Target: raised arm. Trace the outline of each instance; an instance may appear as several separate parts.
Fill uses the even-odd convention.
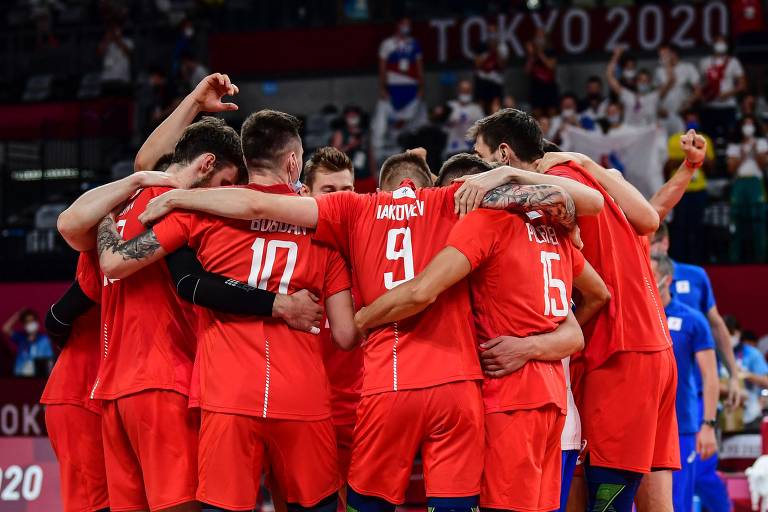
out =
[[[614,50],[611,58],[605,70],[605,76],[609,87],[615,94],[620,95],[623,88],[615,76],[615,72],[619,59],[623,52],[623,46],[617,46]]]
[[[606,190],[616,202],[622,210],[638,235],[644,236],[655,232],[659,225],[659,216],[655,209],[633,185],[624,179],[620,173],[607,170],[585,155],[577,153],[559,153],[553,152],[545,154],[538,164],[540,169],[547,169],[567,161],[574,161],[586,169]]]
[[[175,209],[195,210],[223,217],[248,220],[264,218],[304,227],[313,228],[317,226],[318,212],[317,203],[313,198],[264,193],[246,188],[228,188],[204,188],[185,190],[177,189],[153,198],[138,219],[145,225],[150,225]]]
[[[472,268],[469,261],[464,254],[452,247],[448,246],[439,252],[419,275],[413,279],[397,286],[378,298],[367,307],[362,308],[355,316],[355,321],[359,330],[366,331],[375,327],[407,318],[421,312],[434,302],[442,292],[469,274]]]
[[[610,301],[611,297],[609,290],[603,280],[591,265],[585,261],[584,269],[580,275],[574,277],[573,286],[579,292],[579,296],[576,306],[575,316],[580,326],[584,326],[598,311]]]
[[[332,337],[335,343],[344,350],[350,350],[356,346],[359,340],[359,332],[356,327],[354,317],[354,307],[351,293],[349,289],[337,293],[325,299],[326,312],[331,331]]]
[[[520,338],[512,336],[502,336],[488,341],[480,345],[481,351],[480,356],[483,369],[486,375],[490,377],[501,377],[517,370],[530,360],[555,361],[568,356],[584,348],[584,337],[578,322],[573,313],[569,312],[565,320],[553,332]]]
[[[685,192],[696,170],[703,165],[706,155],[707,146],[706,139],[701,135],[696,134],[695,130],[690,130],[680,139],[681,147],[686,157],[677,170],[671,177],[651,198],[649,202],[656,211],[660,221],[664,220],[669,213],[680,200]]]
[[[134,167],[135,171],[151,170],[162,155],[173,152],[176,144],[187,126],[192,123],[197,115],[204,112],[212,113],[237,110],[238,106],[233,103],[222,103],[222,98],[227,95],[233,96],[239,92],[238,86],[232,84],[227,74],[215,73],[203,79],[190,94],[186,96],[176,108],[150,135],[139,150],[135,158]]]
[[[144,267],[168,255],[160,244],[152,230],[148,230],[132,239],[124,242],[117,231],[114,218],[109,214],[101,222],[98,227],[97,240],[97,246],[100,266],[105,277],[112,279],[121,279],[127,277]]]
[[[570,179],[517,169],[509,166],[501,166],[490,171],[460,178],[454,181],[464,182],[455,194],[456,213],[463,215],[481,206],[490,207],[485,198],[492,190],[503,185],[512,184],[523,185],[519,188],[505,189],[506,193],[514,189],[517,199],[527,198],[524,211],[536,210],[543,208],[535,202],[541,198],[545,191],[558,191],[557,188],[533,188],[529,186],[542,185],[554,186],[566,192],[571,196],[575,209],[575,215],[595,215],[602,210],[604,202],[602,195],[597,191],[587,186]]]
[[[57,227],[62,236],[73,249],[81,252],[93,249],[96,245],[96,227],[106,215],[131,197],[138,189],[155,186],[173,187],[177,186],[177,181],[172,175],[161,172],[143,171],[116,181],[90,190],[83,194],[71,205],[58,216]]]

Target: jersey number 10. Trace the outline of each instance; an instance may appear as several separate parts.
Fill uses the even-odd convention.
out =
[[[264,256],[266,239],[262,238],[257,238],[254,242],[251,247],[253,254],[250,273],[248,279],[248,285],[265,290],[269,281],[272,276],[273,269],[278,249],[283,249],[287,251],[286,258],[286,263],[279,283],[278,293],[287,294],[291,278],[296,265],[298,250],[298,246],[294,241],[270,240],[266,243],[266,256]]]

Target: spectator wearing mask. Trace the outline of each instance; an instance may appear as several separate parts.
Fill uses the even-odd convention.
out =
[[[562,131],[567,126],[572,126],[577,127],[581,125],[581,119],[577,109],[577,99],[575,95],[571,93],[564,93],[560,101],[560,110],[559,114],[551,118],[551,120],[549,132],[544,132],[547,139],[557,144],[561,144],[562,140]]]
[[[617,71],[617,78],[621,85],[631,90],[635,90],[638,70],[637,60],[634,56],[624,53],[622,48],[617,47],[616,50],[621,50],[622,52],[621,57],[618,62]]]
[[[731,189],[731,222],[735,229],[731,242],[730,252],[731,262],[740,263],[745,261],[764,262],[766,258],[766,202],[763,175],[768,166],[768,144],[756,119],[751,116],[746,116],[741,119],[738,132],[727,148],[727,163],[729,173],[734,177]],[[751,240],[752,253],[748,254],[744,250],[747,240]]]
[[[185,55],[194,54],[196,50],[195,39],[195,29],[194,24],[190,18],[184,18],[181,22],[179,26],[178,36],[174,45],[172,67],[171,71],[175,74],[179,73],[182,59]]]
[[[349,105],[344,108],[342,115],[342,123],[334,132],[331,139],[331,146],[344,152],[351,159],[355,178],[366,178],[370,176],[368,161],[368,148],[367,117],[359,106]]]
[[[181,56],[181,66],[180,71],[182,80],[186,93],[191,91],[210,74],[208,69],[201,63],[191,50]]]
[[[611,90],[618,96],[623,108],[625,124],[632,126],[644,126],[655,125],[657,121],[660,96],[658,91],[653,90],[650,73],[644,69],[639,69],[635,82],[635,91],[621,84],[616,78],[615,74],[618,62],[623,52],[623,47],[617,47],[614,51],[611,59],[606,69],[606,79]]]
[[[126,93],[130,91],[131,73],[131,58],[134,47],[133,41],[123,35],[122,30],[118,24],[113,21],[108,27],[98,47],[98,51],[102,58],[102,86],[105,93]]]
[[[768,118],[768,106],[764,97],[759,97],[751,93],[744,94],[739,102],[739,119],[746,116],[752,116],[763,124]]]
[[[586,85],[585,97],[580,101],[579,110],[583,120],[589,120],[593,124],[600,118],[605,117],[606,110],[608,105],[608,100],[604,97],[603,82],[599,76],[593,75],[588,78]],[[591,128],[586,125],[585,128]]]
[[[745,426],[745,430],[752,431],[759,430],[762,417],[762,409],[760,405],[760,397],[762,389],[768,388],[768,364],[758,349],[748,344],[742,342],[742,329],[740,324],[732,315],[725,315],[724,320],[731,336],[732,343],[737,364],[742,372],[740,377],[744,380],[747,398],[744,404],[744,414],[743,419]]]
[[[473,147],[473,141],[466,138],[466,133],[473,124],[484,117],[484,111],[478,103],[473,102],[473,96],[472,83],[467,80],[460,80],[457,86],[457,98],[448,102],[448,106],[451,111],[446,123],[446,130],[448,137],[444,157],[447,157],[460,152],[471,152]]]
[[[688,262],[695,262],[700,260],[705,251],[705,242],[706,235],[703,222],[704,218],[704,213],[709,201],[706,176],[714,170],[715,164],[715,157],[714,146],[710,137],[705,133],[700,132],[700,122],[697,112],[692,110],[683,113],[685,125],[684,130],[669,136],[667,147],[668,159],[664,167],[665,177],[671,177],[680,167],[685,159],[685,155],[680,144],[680,139],[689,130],[693,129],[706,140],[706,150],[704,162],[701,167],[695,170],[685,192],[674,209],[674,216],[670,225],[672,246],[672,254],[678,259]]]
[[[482,106],[486,113],[499,110],[504,94],[503,84],[504,80],[504,71],[509,55],[508,45],[499,37],[497,25],[491,22],[487,28],[487,33],[485,41],[481,42],[477,49],[475,56],[474,86],[475,98]]]
[[[40,332],[41,326],[39,316],[34,310],[23,308],[12,315],[3,326],[3,332],[10,347],[15,353],[14,375],[20,377],[31,377],[47,375],[52,366],[54,355],[51,342],[47,335]],[[19,323],[22,329],[13,329]]]
[[[550,47],[546,31],[540,27],[536,29],[534,38],[526,43],[527,59],[525,65],[525,70],[529,77],[529,91],[531,106],[535,117],[539,114],[553,115],[559,102],[559,92],[556,77],[557,60],[554,50]]]
[[[626,130],[627,127],[623,120],[624,117],[622,104],[618,102],[610,102],[607,107],[605,116],[602,120],[603,130],[605,134],[616,133],[620,133]]]
[[[746,89],[746,77],[740,61],[735,57],[728,54],[728,44],[724,36],[718,36],[715,40],[713,46],[713,55],[704,58],[700,63],[700,70],[702,77],[701,95],[704,102],[704,109],[702,113],[702,124],[705,130],[714,136],[725,136],[732,131],[736,124],[737,114],[737,96]]]
[[[403,18],[398,22],[395,34],[383,41],[379,49],[379,73],[380,95],[382,99],[387,99],[395,111],[399,111],[412,103],[417,97],[421,97],[423,93],[423,62],[421,44],[411,36],[411,22],[409,18]]]
[[[677,49],[668,45],[664,45],[659,48],[659,65],[656,70],[654,79],[656,87],[659,89],[661,98],[660,111],[662,117],[666,120],[667,132],[671,133],[682,131],[682,122],[679,115],[683,112],[690,109],[696,102],[700,93],[699,87],[700,76],[695,66],[688,62],[680,61]]]

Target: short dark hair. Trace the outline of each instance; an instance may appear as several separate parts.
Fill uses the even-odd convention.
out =
[[[393,155],[386,159],[382,165],[379,176],[380,188],[384,190],[393,190],[406,178],[410,179],[419,187],[426,187],[433,186],[433,180],[431,172],[425,160],[419,156],[411,153],[405,152]]]
[[[509,108],[501,110],[474,123],[467,133],[467,138],[474,140],[481,136],[486,144],[494,151],[503,143],[508,144],[518,158],[524,162],[532,162],[539,158],[543,155],[542,143],[543,135],[538,123],[531,115],[516,109]]]
[[[240,180],[245,171],[244,169],[240,138],[235,130],[229,126],[221,119],[209,116],[205,116],[200,120],[188,126],[183,132],[174,149],[173,156],[170,163],[184,165],[188,164],[203,153],[212,153],[216,158],[215,168],[220,168],[226,165],[235,165],[238,169],[238,180]]]
[[[587,80],[587,82],[598,83],[602,84],[602,80],[600,76],[596,75],[591,75]]]
[[[441,167],[436,181],[434,186],[441,187],[450,185],[453,180],[463,176],[481,173],[492,169],[492,166],[476,155],[465,153],[458,153],[445,161]]]
[[[560,152],[562,151],[560,147],[558,145],[547,139],[543,139],[542,142],[542,149],[544,153],[553,152]]]
[[[318,149],[306,163],[304,167],[302,178],[302,182],[311,188],[318,172],[332,173],[348,171],[354,174],[351,160],[343,151],[333,147],[327,146]]]
[[[729,331],[741,331],[742,329],[740,322],[733,315],[727,314],[723,316],[723,320],[725,324]]]
[[[164,172],[173,162],[174,153],[167,153],[158,158],[153,167],[155,171],[159,171]]]
[[[654,234],[652,238],[652,243],[656,243],[664,239],[669,237],[669,230],[668,226],[666,222],[661,222],[658,229]]]
[[[268,109],[264,109],[250,114],[241,127],[242,150],[246,165],[250,167],[275,167],[277,158],[284,153],[288,144],[293,141],[301,142],[299,131],[301,124],[297,117],[283,112]]]
[[[22,322],[29,316],[33,317],[36,321],[40,321],[40,316],[36,311],[31,308],[24,308],[19,314],[19,320]]]

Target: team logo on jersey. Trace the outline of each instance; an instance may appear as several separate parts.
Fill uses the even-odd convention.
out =
[[[680,280],[675,283],[675,289],[677,293],[686,294],[686,293],[690,293],[690,282],[687,280]]]
[[[682,318],[678,317],[674,317],[670,316],[669,318],[668,316],[668,327],[670,331],[680,331],[682,327]]]
[[[409,187],[402,187],[392,192],[393,199],[399,199],[407,197],[409,198],[416,199],[416,195],[414,190]]]

